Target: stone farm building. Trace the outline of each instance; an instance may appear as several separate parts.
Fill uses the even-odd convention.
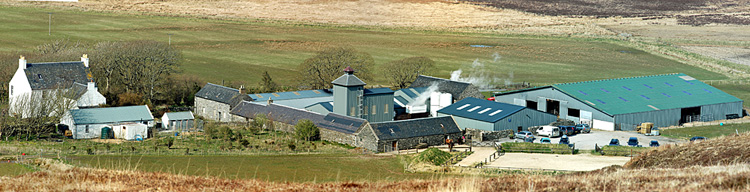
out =
[[[680,73],[615,79],[610,79],[572,83],[564,83],[497,94],[495,96],[496,101],[518,105],[558,115],[562,119],[567,119],[584,123],[591,123],[593,128],[608,130],[620,130],[633,131],[639,123],[650,122],[659,127],[673,126],[692,121],[709,121],[741,117],[743,101],[737,98],[685,74]]]
[[[195,94],[195,114],[211,120],[222,122],[230,122],[231,118],[230,113],[231,109],[242,101],[252,101],[251,97],[244,93],[243,88],[237,89],[226,87],[219,85],[208,83]]]
[[[462,136],[462,132],[452,117],[446,116],[444,117],[433,117],[396,121],[372,123],[370,127],[366,127],[359,131],[357,135],[361,141],[359,147],[365,148],[374,151],[381,152],[385,152],[397,150],[414,148],[421,143],[427,144],[428,146],[443,145],[447,138],[457,139]]]
[[[557,120],[557,116],[552,114],[521,106],[473,98],[466,98],[438,111],[438,116],[452,116],[461,128],[468,128],[486,131],[500,131],[504,130],[519,131],[532,126],[546,125]]]

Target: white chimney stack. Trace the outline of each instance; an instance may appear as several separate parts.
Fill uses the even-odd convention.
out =
[[[87,91],[92,91],[96,92],[99,90],[97,90],[94,82],[93,81],[89,81],[91,82],[88,82],[87,87]]]
[[[81,56],[81,61],[83,62],[84,66],[88,68],[89,66],[89,57],[88,59],[87,54],[83,54],[82,58]]]
[[[21,55],[19,61],[19,70],[25,70],[27,65],[27,63],[24,56]]]

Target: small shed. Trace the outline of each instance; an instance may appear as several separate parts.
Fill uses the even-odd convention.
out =
[[[469,128],[487,131],[497,131],[508,130],[519,131],[532,126],[546,125],[557,120],[557,116],[552,114],[536,110],[521,106],[474,98],[466,98],[449,106],[437,111],[438,116],[452,116],[461,128]]]
[[[117,139],[132,140],[136,140],[137,138],[146,139],[148,134],[148,126],[144,124],[140,123],[121,123],[119,124],[115,124],[109,125],[112,129],[114,133],[114,138]]]
[[[192,112],[188,111],[182,112],[169,112],[164,114],[161,119],[163,127],[168,130],[173,131],[188,131],[193,128],[194,120],[194,116]]]

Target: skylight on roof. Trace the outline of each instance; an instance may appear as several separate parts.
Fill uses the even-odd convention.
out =
[[[689,81],[684,81],[687,83],[691,85],[693,85],[695,84]]]
[[[617,97],[620,99],[626,102],[627,102],[629,101],[621,97]]]
[[[588,95],[588,94],[580,90],[578,92],[584,95]]]
[[[674,86],[668,83],[666,81],[665,84],[671,87],[672,87]]]
[[[314,93],[318,94],[322,93],[317,90],[313,90]]]
[[[599,99],[597,99],[595,100],[603,104],[607,104],[605,102]]]
[[[466,104],[462,106],[457,108],[457,110],[461,110],[469,106],[470,106],[470,104]]]
[[[471,112],[480,108],[482,107],[480,106],[476,106],[468,110],[468,112]]]
[[[712,92],[706,89],[702,89],[705,91],[709,93],[713,93]]]
[[[692,95],[692,94],[686,91],[681,91],[684,93],[688,95]]]
[[[639,95],[642,97],[648,100],[650,100],[650,98],[644,95]]]
[[[490,113],[489,116],[493,116],[503,111],[504,110],[497,110],[497,111]]]
[[[650,89],[652,89],[654,88],[646,84],[643,84],[644,86]]]
[[[690,76],[680,76],[678,77],[687,81],[693,80],[697,80],[696,79]]]
[[[611,93],[609,91],[603,88],[601,88],[599,89],[607,93]]]
[[[623,86],[621,87],[629,91],[631,91],[633,90],[625,86]]]
[[[482,114],[492,109],[490,108],[486,108],[477,113]]]

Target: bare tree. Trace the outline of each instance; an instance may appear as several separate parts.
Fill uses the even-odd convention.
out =
[[[381,70],[385,76],[388,81],[395,87],[400,89],[407,88],[419,75],[428,73],[434,69],[435,62],[429,58],[425,57],[410,57],[404,59],[393,61],[385,64]]]
[[[10,111],[17,118],[22,120],[14,126],[19,126],[23,127],[27,135],[36,134],[37,138],[41,134],[51,132],[48,128],[51,124],[59,123],[63,116],[71,109],[75,107],[77,92],[73,89],[50,89],[46,90],[42,90],[25,93],[12,97],[9,103]]]
[[[351,48],[345,48],[340,47],[336,48],[332,48],[321,51],[315,56],[304,61],[299,67],[301,81],[308,85],[314,89],[330,88],[332,86],[331,82],[343,74],[343,69],[348,66],[349,66],[356,70],[358,77],[364,80],[371,80],[370,69],[374,64],[374,60],[372,56],[367,53],[357,51]]]

